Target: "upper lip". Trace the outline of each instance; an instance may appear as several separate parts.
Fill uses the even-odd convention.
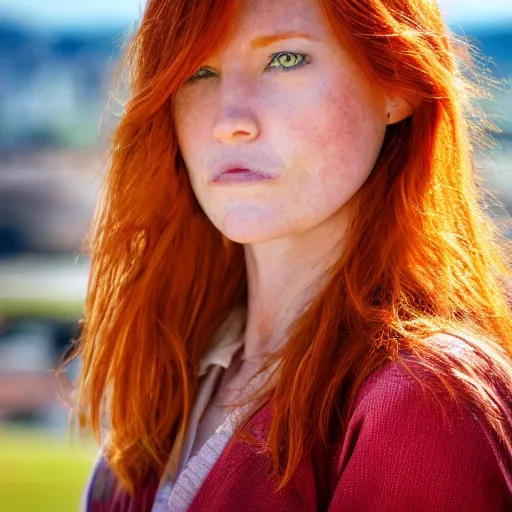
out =
[[[277,176],[276,174],[262,169],[246,161],[242,160],[226,160],[212,168],[212,169],[209,175],[210,181],[214,181],[223,174],[232,170],[239,169],[245,169],[253,173],[258,174],[265,177],[274,178]]]

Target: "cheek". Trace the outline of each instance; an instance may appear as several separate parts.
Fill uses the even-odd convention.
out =
[[[197,170],[203,168],[201,164],[208,158],[206,141],[207,137],[211,137],[211,130],[207,116],[212,111],[213,107],[205,102],[205,96],[185,92],[178,96],[175,102],[174,113],[174,121],[179,148],[184,161],[189,170],[190,180],[195,189],[199,184],[199,177]]]
[[[351,76],[340,76],[338,80],[327,82],[318,81],[318,88],[310,88],[303,96],[293,103],[293,109],[274,109],[273,125],[285,129],[273,130],[272,139],[278,141],[275,150],[283,156],[295,176],[302,176],[302,186],[298,180],[294,182],[294,187],[307,187],[309,192],[315,190],[331,202],[338,198],[338,202],[349,199],[365,181],[372,169],[382,146],[385,132],[384,105],[381,99],[371,94],[365,84]]]
[[[385,124],[382,120],[382,112],[374,100],[352,86],[341,93],[331,94],[324,106],[325,110],[324,121],[317,131],[322,135],[315,141],[317,146],[322,147],[323,163],[323,168],[327,174],[336,173],[340,182],[353,193],[363,184],[373,168],[383,143],[385,132]]]
[[[174,114],[173,118],[180,147],[183,154],[191,157],[202,146],[196,142],[201,139],[208,133],[211,137],[211,130],[207,132],[210,125],[210,119],[213,115],[215,110],[215,106],[212,95],[202,93],[200,85],[192,88],[183,90],[176,97],[174,103]]]

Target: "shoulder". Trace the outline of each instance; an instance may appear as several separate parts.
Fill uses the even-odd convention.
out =
[[[436,375],[410,354],[405,354],[405,360],[412,373],[399,362],[388,362],[371,374],[362,386],[343,441],[337,448],[335,475],[335,491],[331,510],[341,510],[340,503],[349,509],[402,510],[454,510],[509,510],[512,505],[511,453],[498,443],[479,415],[466,403],[442,390]],[[455,339],[453,348],[461,351],[465,349]]]
[[[462,418],[472,417],[475,423],[479,423],[483,412],[474,399],[475,394],[468,393],[468,388],[479,387],[478,396],[484,395],[485,391],[492,392],[496,400],[509,412],[512,405],[512,361],[508,361],[508,366],[505,373],[496,366],[490,358],[482,352],[474,341],[453,335],[441,334],[428,338],[428,344],[438,347],[434,356],[420,357],[408,349],[403,349],[395,361],[388,361],[372,373],[366,380],[360,390],[356,400],[355,413],[364,413],[369,407],[378,415],[435,412],[440,416],[445,427],[451,429],[453,423]],[[454,391],[450,392],[445,388],[448,383]],[[374,409],[376,402],[380,406]]]
[[[91,512],[106,505],[111,498],[116,485],[115,477],[105,461],[100,451],[91,473],[88,481],[83,493],[82,498],[81,510],[84,512]]]
[[[128,512],[135,512],[141,510],[150,510],[155,496],[158,484],[158,479],[154,473],[150,472],[142,484],[140,490],[133,495],[131,495],[122,488],[114,472],[100,453],[93,470],[83,495],[81,511],[86,512],[97,512],[111,510],[120,510]]]

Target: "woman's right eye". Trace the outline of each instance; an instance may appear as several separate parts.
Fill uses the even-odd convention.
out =
[[[209,78],[213,76],[215,76],[215,74],[211,69],[204,67],[197,69],[197,71],[186,81],[189,82],[193,82],[193,81],[205,78]]]

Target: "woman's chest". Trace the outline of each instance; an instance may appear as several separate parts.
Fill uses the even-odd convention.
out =
[[[210,404],[206,408],[198,424],[193,444],[191,450],[191,456],[195,455],[199,450],[215,432],[219,426],[223,423],[229,411],[221,407]]]
[[[244,512],[273,512],[282,511],[309,512],[317,510],[317,498],[312,468],[310,464],[301,464],[296,477],[280,491],[276,491],[276,481],[269,471],[269,460],[267,456],[244,441],[238,439],[236,433],[224,449],[219,458],[209,472],[189,508],[189,512],[223,512],[229,510],[244,510]],[[251,429],[252,433],[259,439],[259,428],[255,431]]]
[[[238,375],[231,377],[226,373],[206,406],[198,422],[194,440],[191,450],[191,456],[196,453],[225,421],[229,413],[229,406],[235,401],[239,399],[241,390],[247,382],[249,377],[242,375]]]

